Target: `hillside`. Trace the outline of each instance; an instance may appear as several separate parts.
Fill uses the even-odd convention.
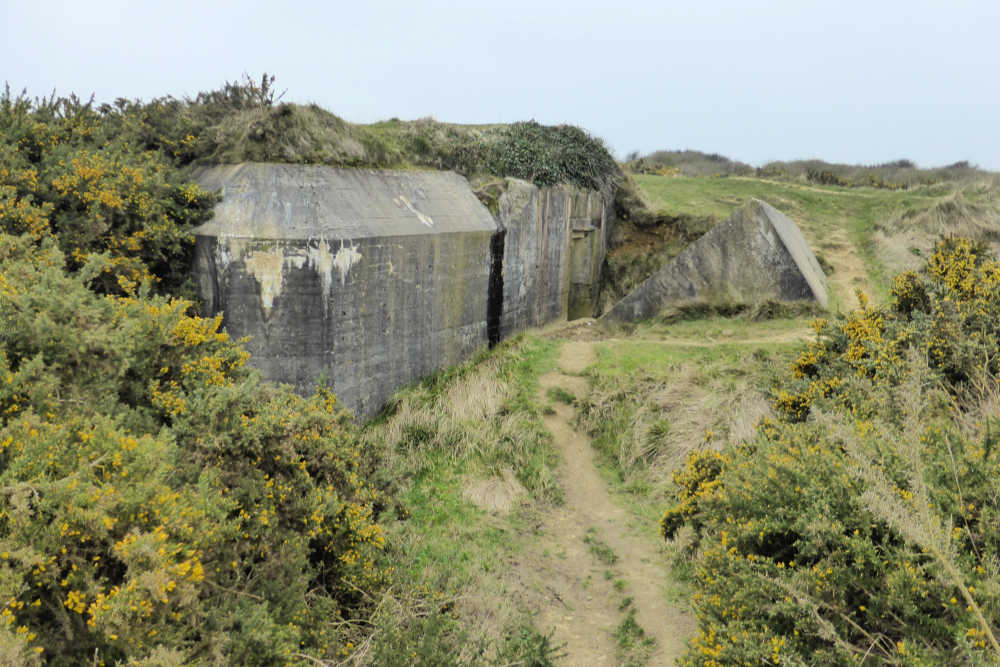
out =
[[[943,170],[910,170],[907,179],[931,183],[885,188],[817,184],[800,174],[764,167],[755,174],[723,176],[685,176],[682,169],[670,174],[632,173],[624,190],[634,189],[632,208],[645,207],[645,216],[624,225],[615,239],[619,246],[610,250],[608,262],[613,271],[624,275],[655,253],[658,262],[679,252],[689,241],[754,196],[767,201],[797,222],[829,276],[833,309],[852,307],[854,289],[861,288],[878,301],[885,301],[892,274],[920,265],[941,235],[965,236],[994,244],[1000,237],[1000,204],[995,196],[1000,190],[1000,176],[966,167]],[[642,274],[618,280],[635,284]]]

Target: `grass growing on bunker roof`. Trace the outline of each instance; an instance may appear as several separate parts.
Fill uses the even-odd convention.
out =
[[[272,76],[265,74],[260,81],[247,77],[237,82],[227,82],[221,89],[186,98],[161,97],[148,102],[119,100],[115,106],[102,105],[109,111],[123,114],[122,131],[135,132],[151,147],[170,146],[179,165],[231,163],[247,161],[318,164],[340,167],[389,168],[424,168],[453,170],[467,177],[483,176],[518,177],[542,186],[566,183],[601,190],[621,179],[620,169],[602,141],[571,125],[546,126],[530,120],[511,124],[473,125],[443,123],[430,118],[408,121],[396,119],[370,124],[353,124],[314,104],[283,103]]]

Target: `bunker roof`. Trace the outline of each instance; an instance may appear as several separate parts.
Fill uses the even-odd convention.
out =
[[[288,239],[388,237],[496,230],[497,224],[491,214],[474,195],[467,181],[460,175],[446,171],[348,169],[314,165],[257,163],[244,163],[196,168],[191,176],[203,189],[221,190],[222,200],[215,208],[214,218],[194,230],[195,235],[239,238]]]

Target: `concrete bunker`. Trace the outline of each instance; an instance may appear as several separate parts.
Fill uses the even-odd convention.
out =
[[[293,383],[299,391],[310,393],[320,381],[331,386],[342,402],[361,415],[374,414],[394,390],[445,365],[456,364],[486,342],[486,295],[489,275],[489,245],[497,225],[460,176],[447,172],[365,171],[301,165],[247,164],[205,168],[193,175],[202,186],[223,191],[214,220],[196,229],[196,274],[208,311],[224,313],[224,326],[233,337],[249,336],[253,363],[268,380]]]
[[[524,181],[506,178],[495,219],[462,177],[450,172],[341,169],[315,165],[243,164],[200,168],[191,177],[203,187],[223,193],[212,221],[196,229],[195,275],[208,313],[223,313],[223,325],[234,338],[250,337],[251,362],[268,380],[290,383],[309,394],[319,381],[330,386],[345,405],[363,417],[375,414],[395,390],[442,367],[459,363],[479,347],[496,343],[519,330],[578,315],[592,315],[605,248],[610,194],[561,185],[542,189]]]

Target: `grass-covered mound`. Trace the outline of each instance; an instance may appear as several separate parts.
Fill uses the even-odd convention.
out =
[[[996,634],[1000,611],[1000,461],[995,419],[1000,386],[1000,264],[967,240],[941,243],[922,271],[899,274],[892,285],[890,306],[873,306],[862,298],[860,309],[817,324],[818,337],[805,348],[773,395],[776,418],[762,421],[757,436],[721,449],[695,452],[674,476],[677,504],[666,512],[660,525],[669,539],[685,526],[695,558],[695,606],[701,628],[687,655],[688,664],[851,664],[863,658],[879,664],[995,664],[1000,657]]]
[[[412,121],[391,120],[367,125],[350,123],[314,104],[303,105],[281,102],[274,87],[274,77],[265,74],[259,82],[248,79],[190,99],[160,98],[147,103],[120,100],[99,110],[112,117],[121,117],[123,131],[133,133],[149,147],[160,148],[174,155],[179,164],[257,161],[322,164],[341,167],[398,168],[425,168],[454,170],[470,178],[478,176],[518,177],[545,186],[565,182],[588,188],[603,189],[619,180],[621,170],[602,142],[573,125],[543,126],[533,121],[492,125],[447,124],[428,119]]]
[[[634,153],[626,157],[626,166],[635,173],[667,175],[682,175],[690,177],[703,177],[737,175],[749,176],[755,174],[755,169],[751,165],[714,153],[706,153],[695,150],[660,150],[644,156]]]

